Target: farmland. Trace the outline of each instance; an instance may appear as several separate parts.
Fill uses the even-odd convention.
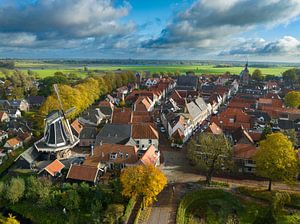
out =
[[[184,73],[188,71],[192,71],[199,75],[204,74],[224,74],[225,72],[229,72],[232,74],[239,74],[242,70],[244,66],[217,66],[214,64],[192,64],[188,65],[186,64],[182,65],[178,64],[165,64],[167,65],[162,64],[154,65],[155,64],[147,65],[121,65],[97,64],[87,65],[88,70],[89,71],[84,70],[85,64],[79,64],[55,63],[37,61],[16,61],[15,65],[16,69],[26,72],[29,70],[31,70],[36,73],[38,77],[42,78],[54,75],[55,72],[59,71],[67,74],[72,73],[85,77],[88,73],[88,71],[94,72],[104,72],[118,70],[130,70],[134,71],[143,72],[148,71],[152,73],[167,72],[173,73],[175,72],[180,73]],[[286,70],[292,68],[287,66],[273,66],[259,68],[257,67],[251,67],[251,63],[249,69],[251,74],[255,69],[260,69],[264,75],[273,75],[277,76],[282,74]],[[0,69],[0,76],[3,76],[3,74]],[[12,70],[9,70],[9,73],[12,73]]]

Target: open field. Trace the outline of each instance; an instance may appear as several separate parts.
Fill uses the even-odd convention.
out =
[[[180,65],[176,64],[172,65],[168,64],[164,65],[163,64],[155,65],[102,65],[93,64],[95,65],[88,66],[89,71],[101,72],[108,71],[112,71],[120,69],[123,70],[129,70],[143,72],[148,71],[152,73],[159,72],[175,72],[184,73],[188,71],[192,71],[199,75],[202,74],[223,74],[228,71],[232,74],[239,74],[243,70],[243,66],[223,67],[217,67],[213,64],[195,65]],[[60,71],[64,73],[74,73],[84,77],[88,74],[84,69],[84,65],[80,64],[60,64],[50,63],[38,61],[16,61],[15,64],[16,68],[26,72],[27,70],[31,70],[38,74],[38,76],[42,78],[54,75],[55,72]],[[274,65],[274,67],[262,68],[251,67],[251,63],[249,69],[251,74],[255,69],[260,69],[264,75],[280,75],[286,70],[293,67],[278,66],[278,67]],[[0,77],[4,75],[0,72]],[[12,70],[9,71],[12,72]]]

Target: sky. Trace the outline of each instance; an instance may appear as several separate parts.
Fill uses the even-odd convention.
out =
[[[158,59],[201,60],[243,60],[248,59],[254,61],[300,62],[300,0],[126,0],[0,0],[0,58],[26,58],[30,59],[45,58],[80,58],[103,59]]]

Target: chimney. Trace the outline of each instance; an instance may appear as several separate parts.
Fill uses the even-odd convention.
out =
[[[95,156],[94,155],[94,145],[91,145],[91,157]]]

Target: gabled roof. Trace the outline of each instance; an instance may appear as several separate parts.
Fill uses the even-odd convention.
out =
[[[79,138],[82,139],[96,139],[97,133],[97,128],[93,127],[86,126],[88,127],[84,127],[80,133],[80,134]]]
[[[0,122],[5,114],[8,115],[5,111],[0,111]]]
[[[209,126],[207,130],[207,132],[210,132],[216,135],[218,135],[223,134],[223,130],[216,124],[213,122],[209,125]]]
[[[131,108],[115,108],[113,112],[112,121],[112,123],[117,124],[129,124],[132,120],[132,112]]]
[[[131,136],[131,125],[125,124],[105,124],[103,128],[101,129],[96,138],[96,145],[100,144],[100,142],[104,143],[119,144],[126,144],[130,138]]]
[[[137,153],[138,149],[134,146],[127,145],[111,144],[110,144],[105,143],[101,145],[97,145],[94,149],[94,151],[93,155],[88,156],[84,162],[83,165],[92,166],[97,167],[99,163],[108,162],[112,162],[118,164],[126,163],[127,164],[134,164],[138,162],[138,155]],[[115,159],[111,159],[111,154],[116,155]]]
[[[159,154],[157,152],[156,148],[152,145],[151,144],[140,160],[141,163],[145,165],[156,165],[158,160],[159,160]]]
[[[234,156],[235,158],[242,159],[253,159],[253,157],[257,151],[256,146],[252,144],[237,144],[233,146]]]
[[[26,161],[31,164],[32,163],[38,158],[39,154],[35,147],[30,147],[21,154],[19,155],[15,161],[16,161],[21,157]]]
[[[13,137],[15,138],[12,138],[6,141],[6,144],[11,145],[9,146],[13,147],[17,145],[21,142],[17,137]]]
[[[140,96],[140,98],[139,96],[135,103],[135,111],[149,111],[149,110],[151,106],[152,102],[148,97],[144,96]]]
[[[75,130],[78,135],[79,135],[83,128],[83,126],[79,121],[77,118],[76,120],[72,122],[71,127]]]
[[[95,184],[98,173],[98,169],[97,167],[82,165],[76,165],[72,164],[69,170],[66,178],[69,179],[84,181],[93,182]]]
[[[131,137],[134,139],[158,139],[159,137],[159,135],[157,131],[151,124],[147,123],[142,123],[138,124],[133,124],[132,127],[132,132]]]
[[[44,102],[45,98],[44,96],[29,96],[27,99],[28,103],[31,105],[40,105]]]
[[[46,170],[51,176],[55,176],[57,173],[61,172],[61,170],[65,167],[64,164],[63,164],[58,160],[57,159],[55,160],[43,169]]]

